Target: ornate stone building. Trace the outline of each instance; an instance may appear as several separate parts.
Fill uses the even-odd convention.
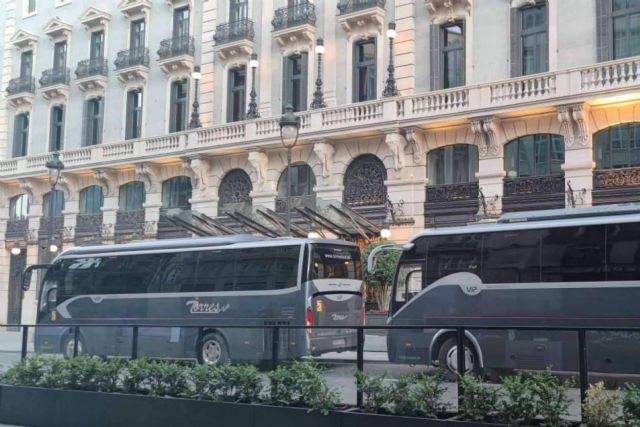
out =
[[[24,265],[48,260],[50,242],[64,249],[76,244],[107,243],[211,233],[250,232],[274,236],[283,234],[286,158],[277,124],[285,104],[291,104],[302,123],[291,166],[294,234],[315,232],[344,237],[371,237],[388,227],[394,240],[402,240],[426,226],[444,226],[494,219],[503,212],[531,209],[575,207],[640,200],[640,40],[636,40],[640,3],[630,0],[120,0],[106,3],[87,0],[7,0],[6,13],[0,20],[2,41],[0,109],[0,300],[0,321],[33,321],[35,286],[23,297],[16,274]],[[52,151],[60,151],[65,168],[58,192],[51,193],[45,164]],[[195,77],[199,77],[199,127],[188,126],[196,94]]]

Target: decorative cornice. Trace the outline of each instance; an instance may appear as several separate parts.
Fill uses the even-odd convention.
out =
[[[97,184],[103,189],[104,197],[112,197],[116,195],[116,190],[118,187],[118,176],[117,172],[106,168],[102,168],[100,169],[96,169],[93,174]]]
[[[79,17],[79,21],[88,29],[94,28],[106,25],[111,19],[111,14],[103,10],[91,6]]]
[[[38,36],[34,34],[24,30],[19,30],[11,37],[10,41],[16,48],[22,50],[31,48],[35,46],[38,40]]]
[[[491,158],[500,157],[502,154],[502,149],[503,145],[506,140],[500,119],[496,117],[484,117],[471,119],[471,129],[475,136],[474,142],[478,147],[480,158]]]
[[[565,141],[565,145],[567,149],[578,148],[584,148],[590,146],[590,132],[587,116],[590,108],[584,103],[560,106],[557,108],[558,118],[561,125],[560,131],[563,136]]]
[[[157,186],[160,182],[160,175],[159,166],[148,163],[137,163],[136,166],[136,179],[142,181],[145,185],[145,189],[147,193],[157,192]]]
[[[51,39],[63,38],[67,37],[71,34],[73,27],[69,24],[64,22],[57,17],[50,20],[44,27],[43,32],[46,35]]]
[[[425,5],[427,8],[433,23],[438,24],[450,22],[460,19],[464,19],[467,15],[471,13],[472,3],[471,5],[471,0],[425,0]]]

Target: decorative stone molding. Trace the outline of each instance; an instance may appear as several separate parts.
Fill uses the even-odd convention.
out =
[[[496,117],[486,117],[482,118],[471,119],[471,129],[475,135],[475,139],[474,143],[478,146],[479,154],[480,158],[493,158],[502,156],[502,149],[503,145],[506,140],[500,119]]]
[[[72,25],[66,23],[56,17],[50,20],[45,26],[43,30],[43,33],[53,40],[68,38],[71,33],[73,29]]]
[[[129,19],[134,19],[139,16],[148,16],[152,5],[152,0],[120,0],[117,6],[120,11]]]
[[[104,168],[94,170],[93,175],[96,182],[103,190],[104,197],[113,197],[117,195],[116,191],[118,187],[118,176],[117,172],[110,169]]]
[[[590,142],[590,136],[589,123],[587,117],[589,112],[588,109],[589,107],[582,103],[577,104],[561,106],[557,108],[558,115],[558,119],[561,125],[561,132],[565,141],[565,145],[567,149],[588,147]]]
[[[80,188],[80,183],[78,177],[68,173],[63,172],[60,177],[57,185],[63,192],[65,201],[73,201],[77,200]]]
[[[148,193],[157,192],[158,185],[161,181],[159,167],[155,165],[148,163],[137,163],[136,166],[136,172],[135,170],[136,179],[144,182],[145,186],[145,191]]]
[[[398,130],[394,130],[386,133],[384,142],[388,147],[391,152],[395,171],[401,170],[405,164],[404,152],[407,142],[405,138]]]
[[[211,168],[211,163],[205,158],[201,156],[197,156],[189,158],[189,157],[182,158],[182,166],[185,172],[191,179],[194,190],[195,188],[199,192],[201,196],[204,195],[209,185],[209,176]]]
[[[364,38],[371,37],[382,34],[382,32],[385,20],[385,10],[379,6],[373,6],[373,7],[357,10],[353,12],[338,15],[338,21],[345,32],[348,39],[357,34]]]
[[[260,186],[266,182],[267,178],[268,160],[268,156],[263,152],[257,151],[253,151],[248,153],[248,160],[253,168],[255,169],[257,178],[257,182],[256,183]]]
[[[452,22],[458,19],[464,19],[466,15],[471,14],[471,0],[425,0],[425,4],[430,14],[432,23],[437,24]]]
[[[511,9],[512,8],[520,8],[524,6],[534,6],[537,2],[537,0],[510,0]]]
[[[24,30],[19,30],[10,38],[10,43],[14,45],[18,50],[28,50],[34,48],[37,43],[38,36],[34,34]]]
[[[333,164],[334,160],[335,148],[331,144],[324,142],[316,142],[313,146],[313,150],[316,155],[319,159],[322,167],[322,176],[325,178],[329,178],[333,171]]]
[[[405,138],[409,147],[411,147],[413,158],[414,163],[419,164],[425,160],[425,155],[424,148],[426,145],[423,132],[419,128],[415,127],[405,128]]]
[[[111,15],[107,12],[97,8],[91,6],[81,15],[79,19],[80,23],[84,25],[87,30],[92,30],[107,26],[106,25],[111,19]]]

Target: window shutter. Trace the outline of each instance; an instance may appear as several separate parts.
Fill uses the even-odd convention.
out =
[[[613,59],[612,46],[612,33],[611,26],[612,4],[611,0],[596,0],[596,8],[597,54],[597,58],[598,62],[607,61]]]
[[[432,24],[430,30],[430,68],[431,90],[437,90],[442,89],[443,85],[442,78],[442,34],[440,25],[436,24]]]
[[[177,85],[180,83],[176,81],[171,84],[170,95],[170,105],[169,132],[176,132],[176,113],[177,89]]]
[[[358,54],[359,46],[358,42],[353,44],[352,55],[353,60],[352,65],[352,98],[353,102],[359,102],[359,89],[358,91],[359,83],[358,73],[359,63],[359,59]]]
[[[301,101],[300,105],[302,110],[306,110],[307,103],[308,73],[308,55],[307,51],[302,53],[301,64],[302,77],[301,86]]]
[[[50,117],[49,138],[49,151],[54,151],[55,147],[54,146],[55,133],[54,129],[56,128],[56,107],[54,107],[50,109]]]
[[[13,157],[18,157],[22,154],[20,152],[20,148],[22,137],[22,124],[21,115],[16,115],[14,119],[13,147]]]
[[[292,92],[291,88],[292,82],[292,72],[291,61],[289,57],[283,57],[283,81],[282,110],[284,113],[285,106],[288,104],[293,104],[292,99]]]
[[[132,138],[133,134],[133,113],[134,115],[133,108],[134,104],[133,99],[133,92],[127,92],[126,107],[126,138],[128,139]]]
[[[511,77],[519,77],[522,73],[522,45],[520,19],[520,10],[516,8],[512,8],[511,11],[510,28],[511,40],[510,44],[511,56],[510,60],[511,62]]]
[[[97,98],[98,110],[98,117],[95,124],[97,128],[96,135],[97,135],[96,144],[101,144],[102,142],[103,127],[104,107],[104,98],[100,97],[101,98]]]
[[[83,105],[82,124],[82,132],[81,136],[82,140],[81,145],[83,146],[87,146],[90,144],[89,133],[89,123],[88,119],[90,104],[90,100],[86,100]]]

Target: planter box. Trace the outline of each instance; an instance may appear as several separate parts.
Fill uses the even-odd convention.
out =
[[[433,419],[417,418],[383,415],[352,412],[342,412],[342,427],[394,427],[398,426],[409,427],[447,427],[447,420]]]
[[[449,419],[447,427],[505,427],[506,425],[504,424],[484,422],[469,421],[465,421],[454,419]]]
[[[253,427],[341,427],[341,412],[332,412],[325,416],[316,411],[310,411],[304,408],[281,407],[277,406],[259,405],[254,405],[254,422]],[[240,427],[235,424],[234,427]]]

